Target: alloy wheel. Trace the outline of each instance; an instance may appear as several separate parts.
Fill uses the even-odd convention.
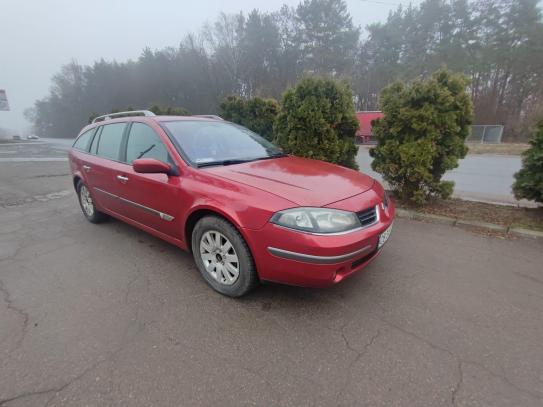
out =
[[[206,271],[217,281],[222,284],[231,285],[235,283],[239,276],[239,260],[235,250],[228,238],[221,233],[215,230],[205,231],[200,240],[200,255]]]
[[[81,204],[86,215],[90,217],[92,217],[94,213],[94,207],[92,199],[88,190],[86,186],[82,185],[80,188],[80,196]]]

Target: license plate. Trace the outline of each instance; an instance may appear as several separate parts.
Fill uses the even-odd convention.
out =
[[[379,239],[378,245],[378,249],[381,248],[388,239],[390,236],[392,229],[392,223],[384,232],[380,234]]]

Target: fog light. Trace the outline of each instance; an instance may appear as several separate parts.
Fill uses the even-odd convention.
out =
[[[334,282],[337,282],[341,280],[346,272],[346,271],[345,267],[339,267],[334,273],[333,278]]]

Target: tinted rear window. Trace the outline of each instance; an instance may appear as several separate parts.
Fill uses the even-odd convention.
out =
[[[84,151],[88,151],[88,149],[90,141],[95,129],[94,128],[87,131],[80,135],[73,145],[73,148]]]
[[[97,151],[97,155],[106,158],[114,160],[119,160],[119,156],[120,148],[124,130],[126,125],[125,123],[116,123],[114,124],[104,125],[98,142]]]

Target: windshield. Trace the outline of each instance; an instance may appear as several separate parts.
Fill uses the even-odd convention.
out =
[[[193,163],[201,167],[211,165],[225,165],[283,156],[279,148],[260,136],[245,128],[228,122],[216,121],[176,121],[162,122],[178,144],[187,158]]]

